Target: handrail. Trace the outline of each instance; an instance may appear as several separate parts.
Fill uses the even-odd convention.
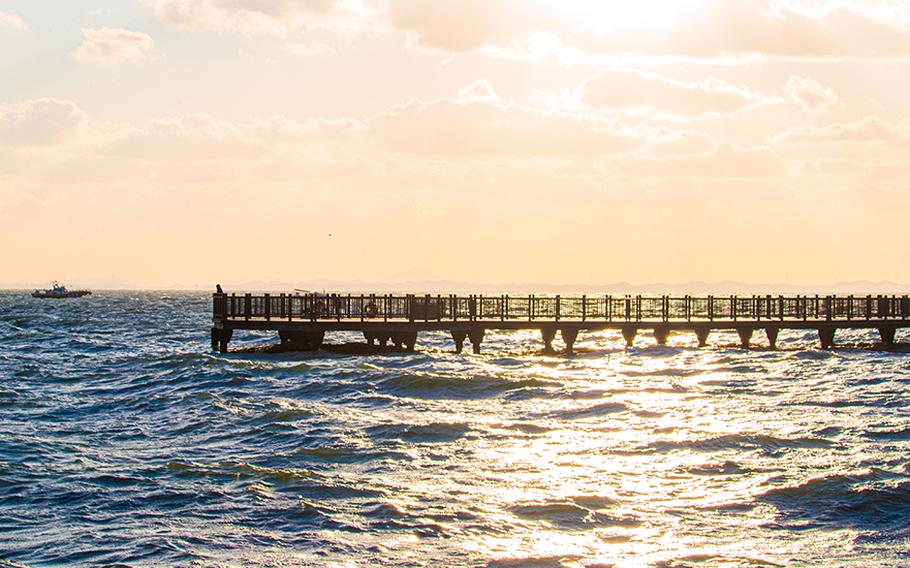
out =
[[[575,321],[586,322],[613,322],[752,321],[759,322],[792,321],[910,320],[910,301],[906,295],[848,296],[763,295],[741,296],[637,296],[588,295],[569,297],[559,296],[459,295],[325,294],[217,294],[213,295],[213,318],[218,321],[255,319],[317,322],[331,320],[434,322],[518,321],[543,322]]]

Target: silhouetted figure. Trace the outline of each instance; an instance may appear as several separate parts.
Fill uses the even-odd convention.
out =
[[[216,293],[219,294],[223,294],[223,290],[220,284],[216,284]]]

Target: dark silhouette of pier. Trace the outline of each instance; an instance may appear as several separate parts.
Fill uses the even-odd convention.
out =
[[[477,295],[281,294],[227,294],[220,291],[213,295],[213,326],[211,334],[212,349],[227,353],[234,330],[274,330],[287,347],[302,350],[319,350],[327,333],[338,331],[362,332],[370,345],[392,343],[401,349],[414,350],[421,331],[449,331],[457,351],[462,352],[466,339],[479,354],[487,330],[540,330],[545,350],[549,351],[558,332],[570,353],[580,331],[619,330],[630,347],[641,330],[651,330],[658,344],[665,344],[671,332],[693,332],[704,347],[712,330],[736,330],[744,349],[750,349],[755,331],[764,330],[770,347],[774,349],[781,329],[816,329],[822,348],[833,348],[837,329],[877,329],[883,347],[893,347],[896,329],[910,327],[910,301],[907,296],[769,296],[614,296],[610,295],[554,296]]]

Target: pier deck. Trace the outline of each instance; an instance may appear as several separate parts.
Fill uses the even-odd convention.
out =
[[[671,332],[695,332],[701,346],[706,345],[709,334],[716,330],[736,330],[743,348],[749,349],[754,332],[764,330],[771,348],[775,347],[780,329],[816,329],[823,349],[833,348],[837,329],[877,329],[884,347],[892,346],[897,329],[910,327],[910,299],[906,296],[678,296],[613,296],[609,295],[555,296],[476,295],[284,294],[233,294],[217,293],[213,295],[212,349],[227,353],[234,330],[277,330],[282,343],[303,350],[319,350],[328,331],[361,331],[370,344],[391,342],[399,347],[414,350],[420,331],[449,331],[459,353],[468,339],[475,353],[479,353],[487,330],[540,330],[545,350],[550,351],[558,331],[570,353],[580,331],[619,330],[630,347],[641,330],[653,330],[657,343],[664,344]]]

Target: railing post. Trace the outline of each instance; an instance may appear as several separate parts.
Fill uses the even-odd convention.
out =
[[[630,296],[626,296],[625,301],[625,320],[630,322],[631,318],[632,311],[631,302],[631,298]]]
[[[425,299],[425,321],[428,322],[430,318],[429,317],[429,312],[430,302],[431,296],[428,294],[426,294]]]
[[[784,300],[784,296],[780,294],[779,299],[779,304],[778,308],[779,312],[779,319],[783,322],[785,315]]]
[[[641,319],[641,299],[642,301],[641,295],[637,295],[636,298],[636,321],[640,321]]]
[[[761,315],[760,300],[757,295],[753,295],[752,302],[752,311],[755,317],[754,319],[757,321],[761,321]]]
[[[561,300],[561,296],[557,294],[556,299],[555,316],[555,320],[558,321],[560,320]]]
[[[529,295],[528,298],[528,322],[533,321],[533,306],[534,302],[533,299],[534,299],[533,295]]]
[[[731,316],[733,321],[737,321],[738,311],[738,303],[737,298],[734,294],[730,297],[731,307]]]
[[[613,316],[613,308],[612,295],[607,295],[606,298],[607,307],[606,305],[605,315],[608,322],[612,322]]]
[[[383,313],[384,321],[387,322],[389,318],[390,303],[390,295],[386,294],[384,298],[384,306]]]
[[[250,293],[246,293],[244,301],[244,311],[245,319],[248,320],[251,318],[252,306],[252,298]]]
[[[508,308],[508,295],[501,295],[501,306],[500,304],[501,311],[501,321],[505,321]]]
[[[264,296],[264,302],[263,300],[264,305],[265,317],[266,321],[270,321],[271,315],[270,313],[271,309],[271,301],[270,294],[266,293]]]
[[[585,322],[587,317],[587,308],[586,295],[582,295],[582,322]]]
[[[713,295],[709,295],[708,298],[708,317],[709,321],[713,321],[714,319],[714,299]]]

